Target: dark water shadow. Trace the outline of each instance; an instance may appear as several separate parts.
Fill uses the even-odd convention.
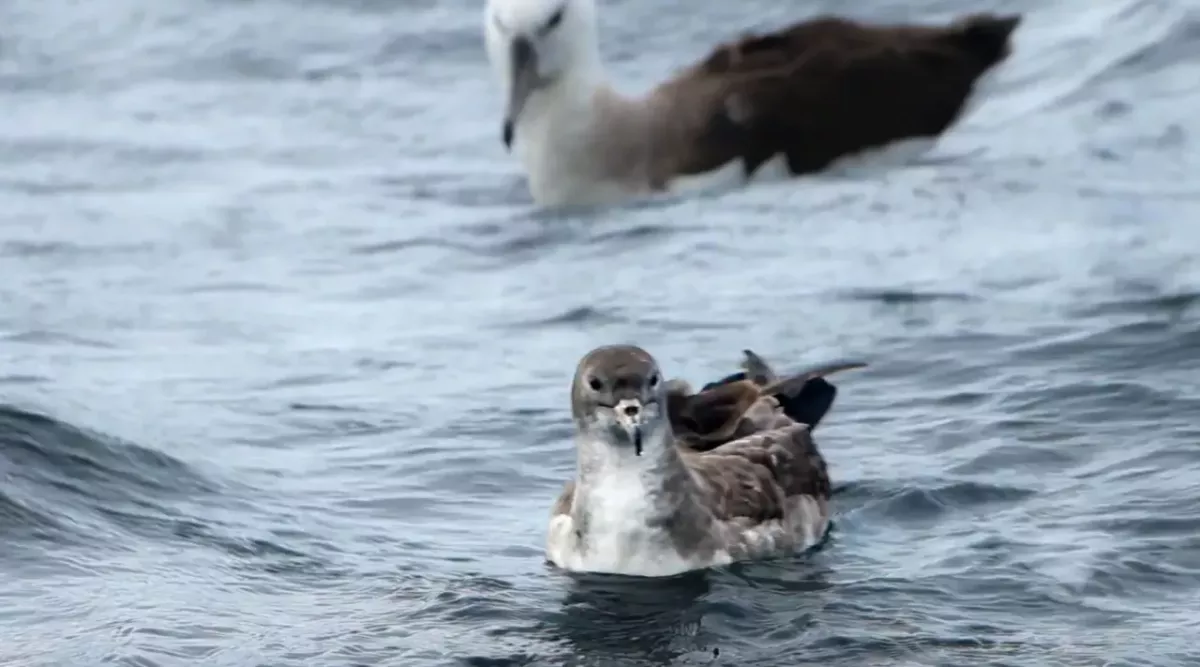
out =
[[[582,664],[627,664],[668,665],[686,653],[694,652],[704,616],[708,607],[704,599],[711,592],[710,571],[698,571],[662,578],[629,577],[612,575],[570,575],[566,593],[558,610],[548,614],[539,633],[568,648]]]

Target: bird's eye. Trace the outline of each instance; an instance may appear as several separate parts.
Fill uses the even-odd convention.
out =
[[[547,32],[557,27],[561,22],[564,16],[565,6],[559,8],[548,20],[545,25],[544,31]]]
[[[649,379],[649,387],[652,389],[657,386],[659,381],[659,377],[657,373],[654,373]]]
[[[590,388],[594,391],[599,391],[603,389],[603,384],[601,380],[593,376],[588,380],[588,384]]]

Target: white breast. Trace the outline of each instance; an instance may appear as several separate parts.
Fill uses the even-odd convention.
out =
[[[634,576],[660,577],[730,563],[729,555],[721,551],[711,559],[682,556],[671,544],[669,537],[663,530],[646,526],[645,519],[653,515],[646,488],[636,470],[617,470],[590,480],[585,492],[576,494],[576,503],[586,503],[589,519],[586,548],[581,549],[572,518],[567,515],[558,515],[551,518],[547,543],[547,558],[556,565],[569,571],[610,573]]]
[[[598,132],[597,108],[591,104],[585,104],[564,98],[542,97],[530,103],[518,123],[514,148],[524,167],[531,195],[539,206],[593,206],[619,203],[648,190],[643,178],[639,177],[637,164],[631,164],[632,160],[619,160],[622,169],[614,170],[603,156],[603,149],[613,141],[609,136],[607,145],[602,132]]]
[[[622,182],[599,175],[594,175],[571,165],[566,165],[546,158],[561,157],[552,155],[540,155],[526,163],[531,196],[538,205],[546,207],[571,206],[599,206],[619,204],[644,193]]]

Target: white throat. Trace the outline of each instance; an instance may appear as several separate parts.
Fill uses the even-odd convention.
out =
[[[661,476],[666,467],[676,462],[678,455],[674,450],[673,436],[667,423],[656,429],[646,429],[643,436],[642,451],[639,456],[631,444],[610,442],[603,437],[588,433],[579,433],[577,437],[577,476],[582,484],[591,479],[616,474],[631,474],[646,475],[652,478]]]

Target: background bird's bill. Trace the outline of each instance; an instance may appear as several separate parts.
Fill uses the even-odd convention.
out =
[[[537,73],[538,67],[537,55],[528,39],[518,36],[512,42],[510,49],[510,90],[503,124],[502,137],[505,147],[511,150],[515,124],[529,97],[541,84]]]

